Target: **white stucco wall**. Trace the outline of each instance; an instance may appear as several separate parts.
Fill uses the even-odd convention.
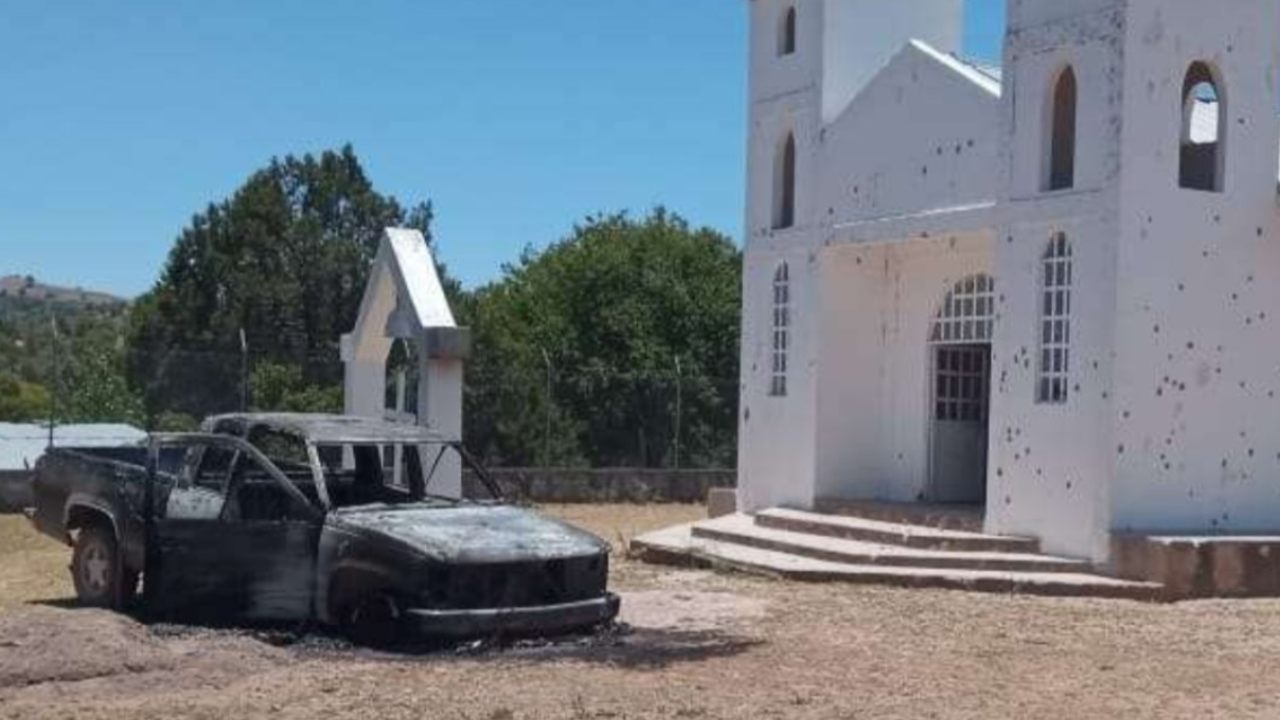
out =
[[[955,281],[976,271],[994,274],[997,292],[989,450],[987,530],[1038,537],[1047,551],[1106,562],[1112,531],[1274,531],[1280,523],[1280,357],[1273,324],[1280,322],[1280,212],[1277,200],[1277,149],[1280,145],[1280,1],[1239,0],[1210,7],[1201,0],[1010,0],[1002,87],[966,64],[905,39],[922,34],[945,46],[955,27],[954,3],[800,2],[800,53],[789,59],[774,58],[776,21],[784,0],[752,0],[753,23],[768,23],[764,37],[754,36],[744,311],[740,489],[744,510],[775,504],[808,505],[815,497],[836,496],[909,501],[928,496],[931,417],[928,328],[939,302]],[[1224,193],[1178,189],[1183,77],[1192,61],[1208,61],[1222,80],[1226,134]],[[1068,235],[1073,258],[1069,401],[1059,405],[1036,402],[1042,254],[1058,232]],[[1074,185],[1066,191],[1045,191],[1052,84],[1069,63],[1079,85]],[[790,395],[768,399],[772,272],[784,258],[791,266],[793,319]],[[797,227],[770,230],[773,151],[788,129],[798,141]]]
[[[1123,15],[1112,2],[1024,2],[1011,5],[1004,64],[1004,184],[999,211],[1002,227],[997,245],[998,315],[993,355],[992,421],[989,439],[987,529],[991,532],[1038,537],[1046,551],[1103,561],[1109,552],[1110,490],[1113,477],[1114,330],[1115,268],[1123,86]],[[1071,244],[1073,273],[1068,399],[1064,405],[1037,402],[1041,310],[1041,261],[1053,235],[1064,232]],[[1068,190],[1044,192],[1053,90],[1061,71],[1069,65],[1076,75],[1078,88],[1074,185]]]
[[[823,12],[822,113],[824,122],[831,123],[862,89],[901,48],[905,38],[919,39],[946,54],[961,51],[964,27],[964,0],[835,0],[824,4]]]
[[[1206,13],[1206,4],[1192,0],[1135,0],[1129,4],[1122,194],[1118,272],[1121,279],[1117,300],[1114,524],[1117,529],[1272,531],[1280,524],[1280,357],[1276,340],[1280,309],[1280,233],[1276,213],[1276,150],[1280,137],[1277,115],[1277,49],[1280,45],[1280,4],[1267,0],[1238,0]],[[1209,60],[1221,73],[1226,103],[1225,193],[1208,193],[1177,188],[1180,92],[1187,67],[1194,60]]]
[[[1000,143],[998,83],[924,46],[911,42],[901,47],[890,63],[866,87],[856,101],[826,129],[818,180],[821,207],[833,223],[853,222],[994,201],[1000,176],[996,169]]]
[[[879,316],[841,313],[840,305],[865,298],[868,288],[855,288],[830,276],[832,265],[821,250],[831,243],[856,241],[852,228],[836,229],[843,221],[870,218],[878,208],[859,213],[839,192],[864,171],[886,177],[883,212],[926,207],[936,198],[994,198],[995,97],[947,68],[935,66],[943,56],[908,46],[911,37],[926,37],[948,50],[958,47],[962,26],[962,4],[957,0],[894,2],[797,0],[797,53],[779,58],[777,51],[778,27],[790,1],[751,0],[750,103],[742,345],[742,387],[739,442],[739,503],[747,511],[779,504],[809,507],[819,492],[835,488],[835,478],[873,477],[857,467],[892,468],[898,451],[886,454],[847,424],[821,424],[818,405],[820,368],[833,372],[849,353],[865,352],[867,345],[840,347],[830,353],[831,365],[821,366],[822,343],[838,336],[838,331],[824,324],[860,318],[879,324]],[[784,260],[790,267],[792,320],[787,397],[769,397],[773,274]],[[774,157],[789,131],[797,144],[796,221],[793,228],[773,230]],[[890,123],[891,134],[871,132],[895,111],[878,101],[860,100],[833,127],[823,123],[824,106],[835,115],[890,61],[901,68],[874,93],[893,95],[918,116],[910,123]],[[899,171],[888,148],[908,149],[937,164],[926,184],[940,189],[926,197],[917,196],[918,178]],[[901,454],[911,463],[921,463],[921,439],[917,436]],[[902,385],[877,383],[869,392],[877,396]],[[850,446],[868,449],[851,460]],[[916,392],[917,413],[928,399]],[[873,234],[879,237],[894,228],[877,227]],[[924,353],[916,348],[922,378]],[[827,454],[819,471],[819,446]],[[899,491],[881,477],[881,486]],[[828,413],[840,413],[827,401]],[[946,158],[936,155],[945,146]]]
[[[925,500],[930,496],[931,355],[927,340],[935,318],[947,294],[965,277],[993,271],[993,238],[989,232],[971,232],[915,242],[835,246],[823,253],[818,363],[816,493],[819,497],[869,498],[906,502]]]
[[[818,279],[818,264],[808,249],[773,252],[765,250],[749,253],[744,261],[744,287],[753,290],[744,295],[742,351],[742,382],[739,413],[739,506],[751,510],[776,506],[811,507],[814,499],[816,417],[813,411],[815,400],[816,334]],[[791,316],[786,397],[770,396],[772,361],[772,285],[775,272],[782,262],[787,262],[790,276]]]

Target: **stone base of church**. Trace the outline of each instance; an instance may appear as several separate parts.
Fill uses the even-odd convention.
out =
[[[1126,579],[1157,583],[1163,586],[1169,599],[1184,599],[1218,597],[1251,597],[1280,596],[1280,535],[1217,536],[1116,534],[1112,536],[1110,574]]]

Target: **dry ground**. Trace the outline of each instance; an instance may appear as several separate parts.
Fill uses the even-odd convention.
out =
[[[0,717],[327,717],[514,719],[526,718],[1280,718],[1280,601],[1208,602],[1163,606],[1127,602],[1013,597],[950,592],[785,584],[766,580],[616,563],[614,585],[623,592],[627,630],[544,646],[397,656],[357,650],[323,638],[282,646],[269,634],[144,627],[113,613],[69,610],[43,602],[67,597],[66,550],[33,536],[20,520],[0,517]],[[696,517],[699,507],[552,507],[548,509],[622,544],[635,532]]]

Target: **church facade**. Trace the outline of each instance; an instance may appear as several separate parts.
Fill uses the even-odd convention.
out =
[[[958,55],[964,32],[963,0],[751,0],[748,180],[745,248],[738,504],[745,513],[779,506],[809,508],[824,498],[984,505],[987,532],[1037,537],[1046,551],[1106,563],[1114,533],[1255,533],[1280,529],[1280,212],[1276,194],[1280,136],[1280,0],[1008,0],[1003,61],[997,66]]]

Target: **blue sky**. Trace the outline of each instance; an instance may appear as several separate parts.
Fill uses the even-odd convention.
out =
[[[665,206],[737,238],[742,224],[746,0],[365,0],[361,2],[309,0],[132,0],[128,2],[7,0],[0,11],[0,274],[31,273],[47,281],[135,295],[152,286],[176,234],[208,203],[222,199],[273,155],[300,154],[353,143],[376,187],[408,204],[430,198],[438,211],[435,230],[443,260],[470,287],[490,280],[527,245],[542,246],[565,235],[575,222],[594,212]],[[969,0],[968,52],[997,58],[1003,19],[1003,0]]]

